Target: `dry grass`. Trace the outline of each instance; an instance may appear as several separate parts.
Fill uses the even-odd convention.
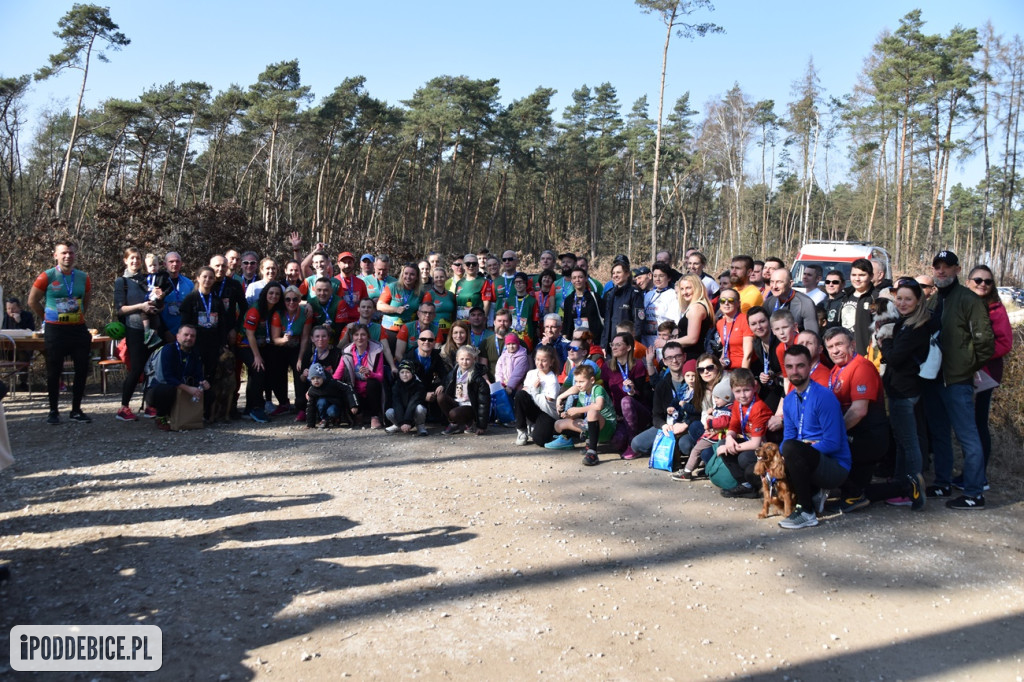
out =
[[[1006,356],[1002,384],[995,392],[991,416],[993,443],[993,452],[990,464],[989,479],[999,482],[999,488],[1007,492],[1024,493],[1024,409],[1024,391],[1019,390],[1024,384],[1024,326],[1019,326],[1014,329],[1014,343],[1011,352]]]

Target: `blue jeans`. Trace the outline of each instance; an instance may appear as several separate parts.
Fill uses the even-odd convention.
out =
[[[332,401],[327,398],[318,398],[316,405],[317,413],[320,419],[337,419],[340,415],[340,409],[337,403]]]
[[[985,472],[984,457],[975,419],[973,384],[965,383],[944,386],[938,381],[932,381],[925,391],[925,408],[934,456],[935,485],[946,487],[951,485],[953,463],[952,437],[949,430],[951,425],[963,452],[964,458],[964,494],[975,498],[982,496]]]
[[[915,406],[920,399],[920,395],[910,398],[889,398],[889,414],[890,426],[897,445],[898,456],[896,460],[894,473],[896,478],[902,478],[908,475],[915,475],[922,472],[922,455],[918,438],[917,424],[915,414]]]

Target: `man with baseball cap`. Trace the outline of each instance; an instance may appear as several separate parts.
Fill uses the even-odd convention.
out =
[[[924,404],[934,457],[935,481],[927,490],[927,496],[935,498],[951,497],[953,455],[950,425],[955,433],[964,455],[964,495],[947,501],[946,506],[956,510],[984,509],[984,456],[974,416],[974,373],[983,366],[994,353],[994,336],[985,304],[978,296],[958,282],[960,267],[958,256],[950,250],[942,250],[933,259],[933,278],[938,292],[928,301],[932,311],[932,325],[940,330],[942,357],[940,374],[935,380],[925,381]]]
[[[334,320],[342,325],[346,325],[359,319],[358,306],[360,300],[369,297],[367,287],[364,281],[355,275],[355,256],[350,252],[346,251],[339,253],[337,262],[340,273],[334,278],[340,283],[337,292],[341,299],[339,304],[338,315]]]

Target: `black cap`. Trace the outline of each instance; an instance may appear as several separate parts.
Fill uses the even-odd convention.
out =
[[[632,275],[635,277],[641,275],[651,274],[651,269],[646,266],[642,266],[632,270]]]
[[[944,250],[937,253],[932,262],[932,266],[936,267],[939,262],[942,262],[949,266],[954,267],[959,266],[959,260],[957,256],[954,252],[948,250]]]
[[[577,255],[571,252],[564,252],[566,253],[559,254],[558,257],[559,260],[569,257],[575,260],[577,259]]]

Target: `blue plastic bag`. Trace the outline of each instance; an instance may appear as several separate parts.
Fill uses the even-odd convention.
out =
[[[495,390],[492,384],[491,405],[491,418],[498,423],[506,424],[515,421],[515,416],[511,400],[508,394],[500,384],[495,384],[499,387]]]
[[[649,461],[649,468],[666,471],[672,471],[673,457],[676,443],[674,435],[668,435],[660,428],[654,440]]]

